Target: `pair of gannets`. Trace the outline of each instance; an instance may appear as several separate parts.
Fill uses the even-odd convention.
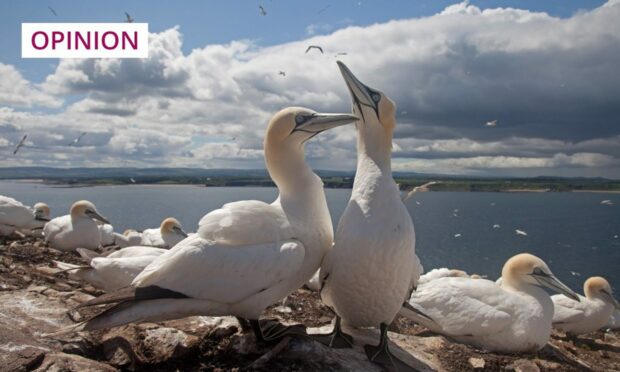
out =
[[[115,239],[115,243],[122,248],[137,245],[144,246],[148,246],[168,249],[173,247],[189,235],[183,230],[182,226],[178,220],[172,217],[168,217],[162,221],[159,228],[146,229],[141,233],[133,231],[127,231],[123,234],[114,233]]]
[[[595,331],[602,328],[609,322],[614,310],[620,310],[620,305],[613,295],[610,284],[603,277],[592,277],[584,282],[584,296],[579,295],[579,302],[562,295],[555,295],[551,297],[555,308],[553,319],[553,326],[562,331],[576,335]]]
[[[99,256],[94,252],[78,248],[78,253],[89,260],[88,266],[83,266],[55,261],[57,267],[64,271],[68,271],[72,277],[75,277],[86,281],[95,287],[110,292],[129,286],[137,275],[160,255],[168,250],[154,247],[135,246],[133,247],[127,247],[113,252],[106,256]]]
[[[550,296],[540,287],[545,287],[563,294],[578,301],[578,296],[554,276],[548,266],[538,257],[524,253],[510,258],[503,267],[501,286],[490,280],[458,277],[444,277],[419,286],[411,296],[408,306],[402,307],[401,314],[408,317],[435,332],[447,335],[460,342],[467,343],[490,351],[507,352],[535,351],[543,347],[547,342],[551,332],[554,313],[554,306]]]
[[[86,200],[82,200],[74,203],[71,207],[70,214],[55,218],[50,221],[44,226],[43,233],[45,240],[49,243],[51,247],[63,251],[72,251],[78,248],[97,249],[101,243],[101,234],[96,220],[107,224],[110,222],[98,212],[94,204]]]
[[[321,299],[337,313],[334,331],[329,335],[319,336],[318,340],[332,347],[352,347],[352,338],[341,331],[341,320],[352,327],[380,327],[381,335],[378,346],[368,345],[364,347],[369,360],[387,367],[405,370],[412,369],[390,353],[387,329],[411,292],[420,274],[419,264],[415,251],[415,235],[412,220],[402,200],[400,191],[393,178],[391,168],[391,152],[393,132],[395,128],[395,104],[383,93],[360,82],[343,63],[337,62],[352,97],[353,114],[362,118],[356,123],[357,135],[357,168],[351,197],[338,225],[333,248],[328,252],[321,266]]]
[[[270,121],[264,141],[265,158],[268,171],[279,190],[279,197],[271,204],[258,201],[241,201],[227,204],[204,217],[196,234],[189,237],[159,256],[134,279],[131,286],[120,291],[109,293],[82,305],[86,306],[104,303],[117,304],[92,319],[63,331],[101,329],[138,321],[158,321],[196,315],[233,315],[248,320],[259,341],[276,339],[283,334],[262,329],[257,319],[266,307],[277,302],[303,285],[319,267],[320,263],[333,241],[333,230],[321,179],[312,170],[305,161],[304,143],[322,131],[352,122],[357,118],[349,114],[321,114],[305,108],[287,108],[277,113]]]
[[[0,195],[0,236],[8,236],[17,230],[28,234],[34,229],[42,228],[46,222],[50,221],[50,208],[44,203],[36,203],[33,208],[27,206],[12,198]]]

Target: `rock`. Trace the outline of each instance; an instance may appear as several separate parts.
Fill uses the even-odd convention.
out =
[[[517,359],[512,363],[506,366],[504,370],[511,372],[540,372],[540,368],[533,361],[526,359]]]
[[[68,372],[113,372],[118,370],[106,364],[82,357],[78,355],[59,353],[48,353],[45,357],[38,368],[33,371],[38,372],[53,372],[57,371]]]
[[[6,343],[2,339],[2,346],[0,346],[0,361],[1,367],[0,369],[8,371],[30,371],[42,361],[45,356],[46,349],[22,344],[17,344],[10,342]]]
[[[483,370],[485,366],[485,361],[483,358],[471,357],[470,357],[468,361],[471,367],[475,369],[476,370]]]
[[[609,359],[610,357],[607,351],[603,350],[599,350],[598,352],[601,357],[605,359]]]

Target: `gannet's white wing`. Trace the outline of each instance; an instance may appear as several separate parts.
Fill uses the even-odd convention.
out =
[[[160,228],[154,228],[152,229],[146,229],[142,232],[140,245],[146,246],[161,247],[165,246],[165,243],[162,238]]]
[[[26,227],[34,220],[35,214],[31,208],[12,198],[0,195],[0,224],[4,224],[17,227]]]
[[[204,238],[225,245],[236,245],[259,244],[292,238],[292,232],[288,219],[279,205],[279,201],[269,204],[259,201],[240,201],[226,204],[220,209],[215,210],[207,214],[200,220],[198,233],[202,234]]]
[[[61,216],[53,219],[45,224],[43,231],[43,236],[44,234],[46,240],[50,241],[54,240],[56,236],[72,228],[71,219],[70,215],[64,215],[66,216]]]
[[[138,287],[155,286],[181,293],[191,298],[211,300],[221,303],[234,303],[272,287],[296,275],[304,260],[305,250],[301,242],[291,239],[269,243],[238,246],[228,246],[206,240],[196,234],[186,239],[167,252],[158,257],[137,276],[132,284]]]
[[[131,246],[133,247],[128,247],[115,251],[105,257],[112,258],[124,258],[129,257],[152,256],[158,256],[168,251],[167,249],[158,248],[154,247],[146,246]]]
[[[496,333],[510,325],[512,315],[501,309],[502,298],[507,294],[493,282],[484,279],[452,278],[448,277],[437,279],[425,285],[420,285],[412,295],[409,304],[431,318],[440,328],[443,332],[455,336],[467,335],[478,336]],[[403,315],[408,316],[402,310]]]
[[[553,324],[579,322],[585,320],[585,313],[583,307],[583,302],[577,302],[563,295],[553,295],[551,298],[554,304]]]

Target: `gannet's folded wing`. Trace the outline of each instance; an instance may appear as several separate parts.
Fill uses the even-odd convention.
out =
[[[272,287],[296,275],[304,260],[305,250],[302,243],[294,239],[252,245],[236,246],[222,245],[202,238],[197,234],[186,239],[167,252],[158,257],[135,278],[132,285],[139,287],[155,286],[181,293],[192,298],[216,301],[220,303],[234,303]]]
[[[422,285],[412,294],[409,304],[431,318],[440,328],[444,333],[455,336],[462,336],[466,335],[479,336],[497,333],[509,325],[511,321],[511,315],[494,305],[499,296],[503,295],[501,288],[492,282],[480,279],[476,280],[464,278],[443,278],[437,279],[426,285]]]
[[[237,246],[251,244],[259,244],[287,239],[293,235],[288,219],[279,205],[269,204],[259,201],[250,200],[225,204],[222,208],[210,212],[200,220],[198,232],[205,238],[221,244]]]
[[[70,216],[62,216],[53,219],[45,224],[43,231],[46,240],[51,240],[55,238],[59,234],[72,227],[70,220]]]
[[[34,219],[35,216],[33,211],[29,207],[24,205],[20,202],[12,198],[3,196],[0,195],[0,224],[5,224],[20,227],[25,226]]]
[[[585,315],[582,303],[573,300],[563,295],[555,295],[551,297],[554,304],[553,324],[578,322],[585,319]]]

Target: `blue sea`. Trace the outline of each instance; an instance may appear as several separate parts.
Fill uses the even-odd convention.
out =
[[[544,259],[560,279],[580,293],[585,278],[596,275],[605,276],[615,288],[620,292],[620,194],[602,193],[485,193],[463,192],[429,192],[417,194],[406,203],[414,222],[417,241],[416,250],[426,270],[438,267],[456,268],[495,279],[500,275],[502,266],[507,258],[520,252],[530,252]],[[139,185],[83,187],[75,188],[53,187],[37,183],[10,181],[0,181],[0,194],[15,198],[29,205],[42,200],[51,207],[53,217],[68,213],[69,206],[76,200],[86,199],[94,202],[101,213],[108,218],[119,232],[128,228],[141,229],[159,226],[162,219],[169,216],[177,217],[187,231],[195,231],[200,217],[225,203],[240,200],[253,199],[272,202],[278,194],[275,188]],[[350,197],[350,190],[327,189],[326,194],[335,227]],[[600,204],[604,200],[611,200],[613,205]],[[517,229],[528,234],[519,236]]]

